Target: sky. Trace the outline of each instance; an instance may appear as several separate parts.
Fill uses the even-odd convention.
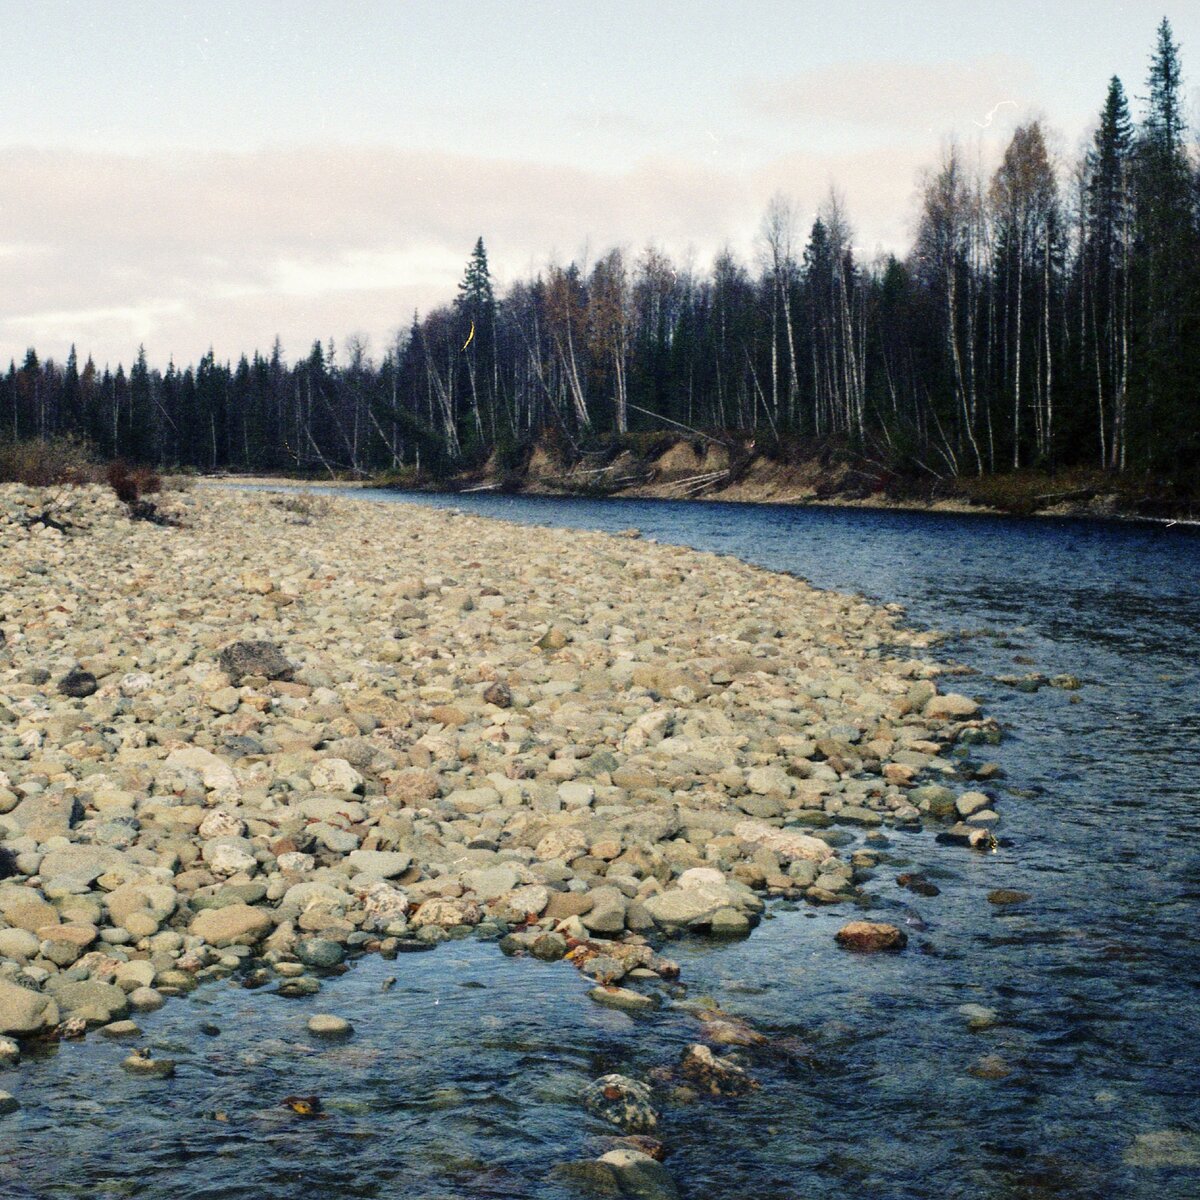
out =
[[[591,262],[615,244],[635,255],[651,242],[700,272],[724,246],[753,263],[763,213],[772,194],[784,193],[796,211],[799,242],[831,186],[843,194],[860,255],[906,251],[915,228],[919,171],[935,162],[951,138],[988,170],[1021,120],[1045,119],[1065,173],[1094,125],[1111,74],[1120,74],[1137,114],[1157,24],[1167,14],[1180,44],[1191,117],[1200,113],[1200,4],[1061,0],[808,3],[804,0],[520,0],[205,0],[0,0],[0,364],[32,347],[62,362],[72,344],[99,364],[131,361],[143,343],[151,364],[192,363],[212,346],[220,360],[269,349],[278,335],[290,360],[304,355],[314,339],[363,337],[378,357],[414,313],[451,300],[476,237],[483,236],[499,289],[552,263]]]

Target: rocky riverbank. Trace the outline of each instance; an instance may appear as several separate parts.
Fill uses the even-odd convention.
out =
[[[1200,519],[1200,508],[1194,486],[1082,468],[938,477],[842,449],[797,445],[788,453],[757,445],[752,438],[695,434],[626,435],[594,450],[565,453],[561,447],[540,443],[508,462],[494,456],[481,466],[434,480],[410,469],[375,482],[379,485],[453,492],[498,492],[529,495],[704,500],[740,503],[806,505],[916,511],[1134,520],[1194,527]]]
[[[54,495],[9,484],[0,496],[0,1034],[18,1038],[137,1032],[121,1019],[216,977],[308,996],[354,952],[402,953],[473,932],[498,939],[506,952],[568,961],[590,978],[593,1000],[633,1011],[653,1007],[678,968],[664,953],[680,931],[731,937],[749,932],[771,896],[822,904],[853,903],[889,826],[936,827],[941,838],[985,848],[999,819],[987,794],[961,786],[947,745],[995,736],[971,697],[937,692],[938,667],[922,656],[937,638],[903,627],[899,613],[730,559],[624,536],[514,526],[450,511],[330,498],[195,490],[162,501],[177,527],[132,520],[108,490],[88,486]],[[858,950],[903,948],[895,927],[858,921],[843,929],[842,945]],[[708,1022],[734,1046],[755,1035],[721,1014]],[[689,1068],[707,1079],[733,1077],[701,1057]]]

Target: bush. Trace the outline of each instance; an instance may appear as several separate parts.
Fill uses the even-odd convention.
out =
[[[14,482],[36,487],[44,487],[68,485],[76,486],[95,481],[97,472],[90,447],[86,441],[72,436],[65,436],[46,439],[33,439],[0,445],[0,482]]]
[[[135,505],[145,495],[161,492],[163,487],[161,478],[148,468],[131,468],[120,459],[109,464],[106,473],[106,480],[121,501],[127,505]]]
[[[106,473],[106,480],[116,495],[126,506],[131,519],[148,521],[160,525],[179,526],[178,520],[159,511],[156,504],[143,497],[160,492],[163,488],[162,479],[149,468],[131,468],[120,459],[109,464]]]

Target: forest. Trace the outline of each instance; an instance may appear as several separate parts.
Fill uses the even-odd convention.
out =
[[[1101,99],[1094,135],[1076,162],[1055,161],[1051,132],[1037,119],[1019,125],[990,176],[951,143],[922,177],[914,243],[906,257],[859,258],[846,204],[832,191],[809,226],[783,194],[766,207],[753,264],[721,252],[706,272],[681,266],[652,244],[636,254],[614,247],[591,262],[556,263],[496,294],[482,236],[471,251],[456,298],[413,320],[377,359],[360,340],[315,342],[306,356],[289,363],[280,344],[230,364],[205,353],[194,365],[153,367],[142,349],[128,367],[41,359],[33,347],[0,378],[0,441],[78,436],[104,458],[179,468],[368,475],[415,467],[434,478],[485,462],[515,463],[541,439],[567,455],[649,431],[706,431],[786,450],[802,445],[844,446],[904,473],[942,479],[1071,466],[1195,482],[1200,448],[1200,179],[1194,135],[1187,125],[1179,48],[1165,19],[1158,29],[1136,114],[1116,76]]]

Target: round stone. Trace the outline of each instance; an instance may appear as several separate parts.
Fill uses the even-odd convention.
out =
[[[332,1014],[317,1014],[308,1019],[307,1026],[310,1033],[318,1036],[332,1038],[349,1037],[353,1032],[353,1025],[347,1020]]]

